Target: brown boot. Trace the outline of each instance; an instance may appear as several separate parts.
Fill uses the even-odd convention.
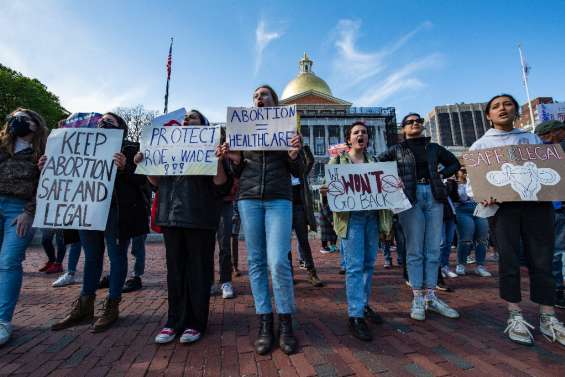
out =
[[[54,331],[61,330],[84,323],[92,321],[94,317],[94,310],[95,296],[94,295],[90,296],[81,296],[73,302],[71,311],[65,318],[58,322],[53,324],[50,328]]]
[[[315,269],[313,267],[312,269],[308,271],[309,278],[309,282],[315,287],[322,287],[326,285],[319,279],[319,278]]]
[[[102,314],[96,321],[90,331],[94,333],[103,331],[110,327],[114,322],[116,322],[119,316],[119,304],[122,298],[114,299],[107,298],[104,302],[102,310]]]

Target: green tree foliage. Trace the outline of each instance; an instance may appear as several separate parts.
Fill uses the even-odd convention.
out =
[[[6,116],[18,107],[28,108],[37,112],[42,115],[45,119],[49,128],[56,128],[58,121],[69,115],[68,111],[62,107],[57,96],[50,92],[45,85],[38,80],[29,78],[1,64],[0,65],[0,124],[3,124]]]

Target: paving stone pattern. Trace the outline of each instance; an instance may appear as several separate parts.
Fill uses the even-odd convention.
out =
[[[277,348],[271,355],[259,356],[253,352],[252,344],[258,328],[247,274],[245,244],[240,242],[240,268],[244,274],[233,281],[238,296],[230,301],[215,296],[211,302],[209,329],[203,340],[191,345],[181,345],[177,342],[162,346],[155,345],[152,340],[163,324],[167,308],[167,297],[164,263],[164,246],[160,243],[148,244],[146,273],[143,290],[124,295],[121,305],[121,319],[113,328],[103,333],[91,334],[86,325],[58,332],[50,332],[49,326],[67,313],[70,304],[80,293],[80,284],[61,288],[52,288],[51,283],[56,277],[36,272],[45,259],[42,249],[34,247],[29,250],[24,265],[24,285],[14,320],[15,331],[12,340],[0,350],[0,375],[21,376],[279,376],[283,377],[340,376],[565,376],[565,347],[550,343],[536,330],[534,347],[525,347],[512,343],[503,336],[506,318],[505,306],[498,296],[496,278],[481,278],[471,275],[449,280],[455,293],[441,293],[441,297],[461,312],[461,320],[448,320],[431,313],[425,322],[412,321],[408,316],[412,292],[403,283],[401,268],[383,269],[380,253],[373,281],[372,306],[384,316],[385,324],[378,326],[371,325],[375,340],[369,343],[358,341],[348,333],[343,275],[338,274],[339,255],[323,255],[319,253],[319,241],[311,240],[320,277],[328,284],[323,288],[314,288],[307,283],[305,271],[294,268],[298,282],[295,287],[298,311],[295,317],[296,333],[300,342],[300,352],[288,357]],[[535,306],[528,302],[524,304],[525,317],[538,328]],[[523,297],[528,298],[527,272],[523,270]],[[98,309],[107,291],[103,290],[98,293]],[[496,275],[497,265],[491,262],[487,267]],[[558,316],[565,320],[565,313],[558,310]]]

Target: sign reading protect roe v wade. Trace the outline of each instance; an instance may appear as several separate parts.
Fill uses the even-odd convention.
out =
[[[474,197],[477,202],[486,200],[492,197],[501,202],[510,201],[565,201],[565,163],[564,165],[565,155],[560,145],[540,145],[520,144],[466,152],[462,156],[462,160],[467,170]]]
[[[250,108],[238,107],[228,107],[227,113],[226,132],[226,137],[231,150],[249,151],[253,150],[257,151],[262,150],[291,150],[290,141],[296,133],[297,129],[298,119],[295,105],[291,106],[265,107],[254,107]]]
[[[143,129],[140,141],[140,149],[144,156],[143,160],[136,168],[136,174],[161,176],[182,175],[217,175],[217,158],[215,154],[216,147],[220,142],[220,126],[182,126],[187,111],[183,108],[154,119],[149,127]]]
[[[105,230],[112,197],[117,168],[113,161],[113,155],[121,150],[123,130],[92,128],[60,128],[52,130],[48,138],[45,153],[47,161],[41,173],[36,195],[37,205],[33,226],[40,228],[74,229],[91,230]]]
[[[381,162],[379,163],[351,164],[326,164],[325,169],[325,177],[328,189],[327,195],[330,208],[335,212],[390,209],[397,213],[412,207],[403,190],[403,186],[398,176],[396,162]]]

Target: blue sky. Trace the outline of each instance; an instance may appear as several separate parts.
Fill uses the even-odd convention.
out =
[[[0,0],[0,62],[44,82],[70,111],[108,111],[115,107],[142,104],[147,108],[162,111],[165,82],[165,67],[169,38],[175,37],[169,109],[184,107],[201,109],[212,121],[225,121],[225,107],[250,105],[252,91],[258,84],[269,83],[280,93],[297,72],[299,58],[306,51],[314,62],[313,71],[328,82],[335,96],[363,106],[395,106],[400,116],[412,110],[426,114],[436,105],[483,101],[500,92],[513,93],[522,104],[526,101],[521,81],[517,43],[523,44],[531,70],[530,89],[532,96],[551,96],[565,102],[565,0],[525,1],[468,0],[374,1],[142,1]]]

